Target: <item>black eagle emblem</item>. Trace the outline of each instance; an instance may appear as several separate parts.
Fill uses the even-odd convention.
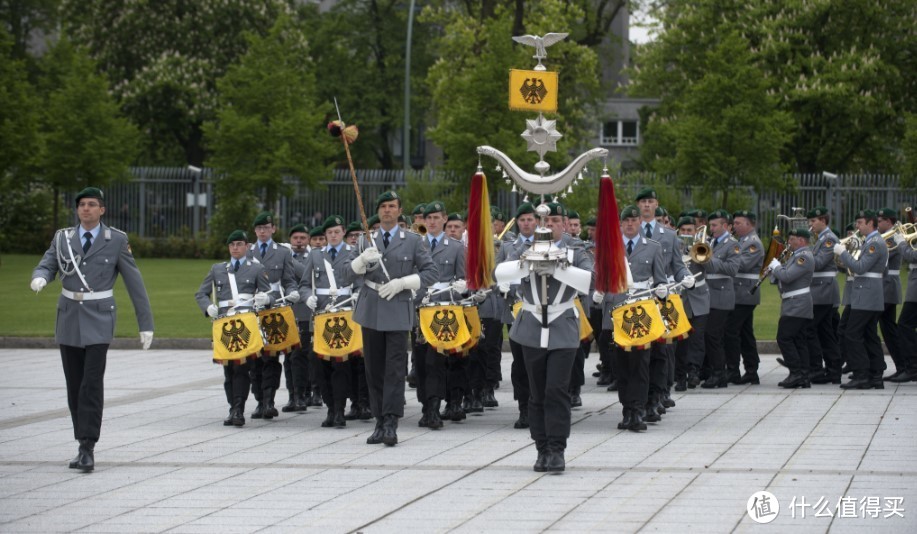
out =
[[[623,313],[623,328],[626,335],[633,339],[639,338],[648,334],[652,325],[652,320],[641,306],[632,306]]]
[[[282,343],[286,340],[289,329],[289,326],[281,313],[270,313],[262,318],[262,325],[269,345],[274,345]]]
[[[455,312],[448,310],[443,310],[435,312],[430,324],[431,329],[438,341],[453,341],[457,336],[459,328]]]
[[[670,325],[672,325],[671,328],[675,328],[679,323],[680,318],[680,314],[675,307],[673,302],[667,299],[662,306],[661,313],[664,321]]]
[[[353,330],[349,325],[348,321],[343,317],[335,317],[326,319],[323,334],[323,338],[329,347],[335,349],[341,349],[349,346],[353,334]]]
[[[251,336],[251,332],[245,325],[243,321],[238,319],[232,319],[222,326],[222,332],[220,340],[229,352],[239,352],[244,350],[248,347]]]
[[[520,93],[525,101],[530,104],[540,104],[548,92],[542,79],[537,78],[526,78],[519,90]]]

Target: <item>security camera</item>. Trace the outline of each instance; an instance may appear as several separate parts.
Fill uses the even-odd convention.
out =
[[[192,165],[188,165],[187,169],[188,168],[191,171],[197,173],[201,173],[202,171],[203,170],[199,167]]]
[[[822,176],[826,178],[831,180],[835,180],[837,179],[837,175],[836,174],[825,171],[823,171]]]

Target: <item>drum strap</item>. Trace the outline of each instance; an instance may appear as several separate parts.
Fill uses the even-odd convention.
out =
[[[227,274],[228,274],[228,278],[232,297],[232,300],[238,304],[238,297],[239,297],[236,279],[235,277],[235,273],[230,270]]]
[[[331,264],[327,259],[323,259],[326,270],[329,283],[329,288],[331,292],[336,294],[338,287],[335,278],[333,268]]]
[[[543,306],[540,300],[538,289],[536,282],[541,277],[531,273],[529,277],[531,286],[531,290],[533,301],[533,309],[523,304],[523,310],[535,315],[535,310],[540,310],[542,314],[542,319],[541,337],[541,346],[547,347],[550,333],[549,324],[555,320],[564,311],[570,307],[559,305],[567,287],[567,285],[561,282],[552,304]],[[570,303],[572,307],[572,299]]]

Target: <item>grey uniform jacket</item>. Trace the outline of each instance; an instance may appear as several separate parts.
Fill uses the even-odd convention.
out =
[[[415,306],[419,306],[430,289],[437,285],[449,284],[457,280],[465,280],[465,248],[463,242],[448,238],[444,233],[435,249],[430,252],[430,242],[428,237],[424,236],[421,242],[428,252],[437,269],[437,277],[429,284],[422,284],[415,297]],[[450,301],[450,297],[454,299],[462,299],[461,295],[450,290],[430,297],[430,302],[441,302]]]
[[[349,264],[356,255],[356,248],[344,243],[333,261],[326,247],[322,249],[318,248],[310,250],[304,257],[304,270],[298,288],[303,303],[314,294],[317,299],[316,311],[320,313],[331,301],[332,297],[329,293],[331,285],[330,277],[334,276],[335,284],[338,289],[338,296],[334,302],[342,302],[350,298],[355,288],[352,284],[343,285],[338,274],[344,266]],[[330,273],[325,264],[326,259],[332,268]],[[314,331],[314,324],[310,321],[310,331]],[[313,315],[310,309],[309,318],[311,319]]]
[[[282,288],[285,295],[297,289],[297,280],[291,250],[274,242],[269,245],[263,258],[260,253],[260,243],[256,241],[250,246],[246,257],[255,263],[261,263],[264,267],[271,285],[272,296],[275,300],[282,297],[280,289]]]
[[[806,248],[800,248],[788,259],[787,263],[776,268],[771,275],[778,285],[782,300],[781,307],[781,317],[795,317],[809,319],[814,318],[812,297],[810,288],[814,271],[814,255]]]
[[[495,265],[508,261],[518,260],[521,256],[522,252],[529,246],[524,243],[524,237],[520,235],[512,243],[504,243],[500,248],[495,259]],[[501,321],[505,324],[511,324],[515,321],[512,312],[512,307],[522,296],[518,293],[519,283],[512,283],[510,290],[503,298],[503,302],[504,306],[502,310]],[[534,235],[529,238],[533,239]]]
[[[678,237],[675,231],[661,224],[657,223],[654,230],[652,240],[657,242],[661,246],[663,258],[663,263],[668,282],[681,280],[687,275],[689,271],[682,260],[681,254],[683,247],[683,243]]]
[[[884,280],[884,301],[886,305],[891,304],[901,304],[901,289],[900,270],[902,261],[900,247],[888,251],[888,257],[887,268]],[[905,242],[902,246],[908,246]]]
[[[308,323],[311,319],[312,312],[305,303],[306,296],[302,296],[299,302],[293,304],[293,308],[294,314],[298,322],[303,323]],[[305,271],[304,263],[309,251],[302,253],[298,253],[290,249],[293,261],[294,273],[294,281],[300,281]],[[299,294],[303,295],[301,289]]]
[[[661,245],[657,242],[643,237],[636,237],[632,253],[627,258],[635,285],[650,288],[668,282],[664,264],[664,258]],[[612,330],[611,312],[615,306],[625,301],[628,295],[625,293],[605,294],[603,305],[603,321],[602,326],[603,330]],[[633,291],[643,291],[644,288],[637,287]],[[653,294],[648,294],[646,298],[652,298]],[[628,240],[625,239],[625,247]]]
[[[51,283],[57,274],[61,276],[62,288],[71,292],[111,291],[120,272],[134,307],[140,331],[154,331],[151,307],[140,272],[131,253],[126,234],[101,223],[97,237],[84,257],[78,259],[80,269],[89,287],[84,286],[76,272],[67,275],[59,272],[58,253],[62,261],[69,262],[68,242],[75,259],[83,254],[79,228],[67,228],[58,230],[49,247],[32,274],[32,278],[42,278]],[[114,336],[116,317],[116,303],[113,297],[80,301],[70,299],[62,294],[58,300],[55,340],[57,344],[79,347],[98,344],[109,344]],[[74,266],[65,264],[65,269],[72,271]]]
[[[819,236],[812,250],[814,258],[815,270],[813,277],[811,289],[813,305],[831,305],[838,308],[840,301],[839,287],[837,281],[837,268],[833,248],[838,242],[837,236],[829,229],[825,229]]]
[[[434,284],[438,276],[436,267],[432,260],[428,249],[423,245],[421,235],[396,228],[392,232],[389,247],[383,246],[381,229],[373,232],[372,237],[382,255],[380,265],[360,276],[354,273],[348,260],[337,274],[342,285],[348,285],[362,279],[363,285],[360,291],[360,296],[354,309],[354,320],[363,327],[379,331],[408,331],[413,328],[415,321],[415,312],[411,290],[405,290],[388,300],[379,296],[376,287],[389,281],[381,266],[383,264],[392,280],[414,274],[419,274],[422,287]],[[370,246],[365,235],[359,241],[358,252]]]
[[[740,249],[736,240],[730,235],[726,234],[715,247],[711,246],[713,248],[711,261],[706,266],[707,280],[710,291],[710,309],[733,310],[735,306],[735,295],[733,278],[738,271],[740,259]]]
[[[708,315],[710,308],[710,293],[706,278],[705,265],[689,262],[689,270],[695,278],[695,286],[692,288],[685,288],[682,293],[685,310],[689,318],[699,316]]]
[[[860,256],[858,260],[854,260],[848,252],[844,251],[839,257],[846,267],[852,271],[855,275],[849,286],[850,290],[850,305],[853,310],[884,311],[884,277],[888,256],[887,246],[878,233],[873,233],[871,237],[865,240],[860,249]]]
[[[271,288],[267,275],[262,265],[243,258],[237,271],[232,273],[232,261],[215,263],[208,272],[195,295],[198,306],[205,315],[209,305],[213,303],[213,294],[215,288],[218,309],[220,315],[225,315],[230,308],[228,304],[220,305],[220,302],[226,303],[233,299],[229,277],[230,273],[234,274],[237,288],[237,293],[253,295],[257,292],[269,293]],[[236,307],[236,312],[251,311],[254,305]]]
[[[761,240],[754,231],[738,240],[739,246],[739,268],[734,278],[735,301],[736,305],[759,305],[761,300],[760,292],[751,293],[751,289],[756,285],[759,279],[765,253]]]
[[[908,287],[905,297],[905,302],[917,302],[917,250],[912,249],[907,243],[905,243],[898,246],[901,250],[901,255],[903,262],[909,263]]]

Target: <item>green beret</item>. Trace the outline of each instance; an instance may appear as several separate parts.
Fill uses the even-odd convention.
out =
[[[493,220],[497,220],[499,221],[506,222],[506,217],[504,213],[500,209],[495,207],[491,207],[491,216]]]
[[[740,210],[733,213],[732,216],[733,218],[738,217],[743,217],[749,219],[752,223],[756,223],[756,213],[746,210]]]
[[[289,234],[291,236],[295,233],[308,233],[308,231],[307,227],[303,224],[297,224],[290,229]]]
[[[378,215],[374,214],[367,219],[367,224],[370,228],[374,225],[380,223],[380,219]]]
[[[729,212],[724,209],[719,209],[711,212],[708,217],[709,220],[721,218],[726,220],[727,222],[731,220]],[[700,215],[697,216],[700,217]]]
[[[632,205],[628,205],[623,208],[620,218],[622,221],[627,218],[636,218],[640,216],[639,210],[636,206]]]
[[[829,210],[824,206],[817,206],[807,212],[806,215],[807,218],[814,218],[821,217],[825,216],[829,214]]]
[[[345,231],[345,235],[355,232],[362,232],[362,227],[361,223],[357,221],[354,221],[347,225]]]
[[[411,218],[409,218],[409,216],[402,214],[398,219],[399,222],[402,222],[409,226],[413,223],[412,222]]]
[[[877,213],[873,210],[865,209],[866,210],[861,210],[857,213],[856,218],[858,219],[862,218],[869,219],[877,217]]]
[[[695,209],[688,211],[686,215],[689,216],[697,218],[707,218],[707,212],[702,209]]]
[[[81,199],[86,198],[94,198],[98,199],[104,203],[104,196],[102,190],[98,188],[94,187],[87,187],[82,190],[76,195],[75,200],[75,204],[78,205]]]
[[[564,207],[559,203],[554,202],[550,202],[545,205],[549,208],[548,216],[562,216],[566,214]]]
[[[247,236],[243,230],[235,230],[229,234],[226,240],[227,245],[235,241],[243,241],[248,242]]]
[[[420,203],[415,206],[411,212],[412,216],[415,215],[422,215],[426,214],[424,212],[426,208],[427,204],[423,203]]]
[[[845,227],[845,232],[852,232],[856,230],[856,227],[854,222],[850,223]]]
[[[253,222],[252,226],[255,227],[261,225],[270,224],[274,224],[274,216],[272,212],[268,211],[263,211],[257,215]]]
[[[309,236],[312,237],[324,236],[324,230],[323,226],[320,225],[313,228],[309,231]]]
[[[327,217],[322,226],[322,232],[326,231],[330,228],[337,226],[345,227],[345,223],[343,217],[336,215],[331,215]]]
[[[580,215],[574,210],[570,209],[572,210],[567,210],[567,217],[570,219],[580,219]]]
[[[464,221],[464,219],[461,213],[456,212],[449,215],[446,222],[451,221]]]
[[[424,216],[430,215],[436,213],[448,213],[444,203],[442,201],[436,200],[425,205],[423,213]]]
[[[398,194],[393,190],[389,190],[382,193],[377,197],[375,208],[377,212],[380,205],[384,202],[395,200],[398,200],[400,204],[400,198]]]
[[[517,218],[525,214],[534,214],[535,210],[532,203],[527,202],[520,205],[517,210],[515,216]]]
[[[637,194],[635,201],[639,202],[640,200],[647,199],[657,199],[656,191],[652,188],[645,188],[640,191]]]
[[[686,216],[682,216],[678,221],[676,227],[680,228],[681,227],[687,225],[694,225],[695,221],[693,217]]]
[[[656,208],[655,212],[655,216],[659,217],[663,216],[667,216],[668,214],[667,210],[664,207],[660,206]]]
[[[883,208],[877,211],[878,217],[889,219],[897,220],[898,216],[897,212],[890,208]]]
[[[595,217],[591,217],[585,222],[585,226],[590,226],[595,227],[597,224],[597,218]]]
[[[787,233],[788,236],[795,236],[802,237],[807,239],[811,238],[811,234],[808,229],[800,228],[792,228]]]

